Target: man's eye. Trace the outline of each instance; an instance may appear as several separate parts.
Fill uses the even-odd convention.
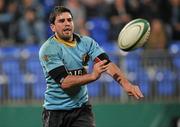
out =
[[[73,20],[71,18],[67,20],[70,22]]]
[[[60,19],[59,22],[63,23],[65,20],[66,19]]]

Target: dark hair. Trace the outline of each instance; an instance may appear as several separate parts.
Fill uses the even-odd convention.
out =
[[[54,24],[54,23],[56,16],[62,13],[66,12],[70,13],[72,17],[73,17],[73,16],[70,10],[67,8],[63,6],[55,6],[51,13],[50,12],[49,18],[49,22],[50,24]]]

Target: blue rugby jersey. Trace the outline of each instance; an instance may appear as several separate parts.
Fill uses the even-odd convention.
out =
[[[64,91],[60,86],[60,84],[56,83],[54,79],[52,79],[48,72],[60,66],[65,66],[66,70],[70,73],[68,74],[76,75],[80,75],[82,74],[82,70],[85,64],[86,64],[84,60],[85,56],[89,56],[90,60],[94,60],[97,56],[105,52],[104,51],[92,38],[91,38],[87,36],[81,36],[74,34],[75,39],[76,41],[74,46],[69,46],[63,43],[63,40],[59,40],[57,39],[53,36],[48,39],[41,47],[39,53],[39,57],[42,67],[46,79],[47,87],[45,93],[44,107],[47,109],[54,110],[69,110],[75,108],[81,107],[84,103],[88,101],[87,87],[86,85],[80,86],[76,88],[70,89],[68,91]]]

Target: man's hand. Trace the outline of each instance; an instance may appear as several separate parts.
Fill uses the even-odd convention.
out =
[[[108,66],[109,65],[106,65],[107,60],[102,60],[104,61],[101,61],[97,63],[95,63],[93,67],[93,71],[92,74],[95,80],[99,78],[101,74],[102,73],[106,71]]]
[[[137,99],[139,99],[143,97],[144,97],[138,86],[136,85],[131,84],[127,79],[123,73],[116,64],[115,64],[111,62],[111,63],[108,64],[108,66],[107,73],[111,76],[112,76],[114,80],[118,82],[124,89],[128,94],[129,95],[133,96]]]
[[[128,82],[128,84],[124,85],[127,87],[124,87],[124,90],[129,94],[127,95],[133,96],[137,99],[143,98],[144,97],[139,87],[140,86],[135,85],[132,85],[132,84]]]

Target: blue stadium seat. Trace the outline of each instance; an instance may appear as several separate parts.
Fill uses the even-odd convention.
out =
[[[20,59],[19,61],[20,55],[20,49],[12,47],[7,47],[5,48],[1,48],[1,53],[3,54],[1,54],[3,58],[3,60],[1,62],[1,68],[3,73],[8,74],[19,74],[21,69],[20,68]]]
[[[120,58],[118,54],[117,56],[117,52],[119,52],[119,50],[118,45],[114,42],[110,42],[108,43],[104,43],[102,44],[102,48],[106,51],[108,55],[110,60],[116,64],[119,64],[120,60],[119,62]]]
[[[25,99],[26,95],[26,87],[24,83],[23,82],[23,76],[19,73],[20,74],[12,75],[8,75],[8,89],[10,98],[15,99]]]
[[[142,68],[140,68],[137,73],[137,77],[136,82],[138,86],[139,84],[140,89],[142,90],[143,94],[147,96],[150,95],[151,91],[151,83],[148,75],[146,70]]]
[[[43,75],[43,71],[40,63],[38,55],[39,49],[38,47],[34,46],[30,47],[28,47],[28,51],[32,54],[34,53],[34,55],[30,55],[27,59],[25,63],[26,70],[29,74],[30,73],[37,75]]]
[[[30,73],[26,72],[24,75],[24,84],[26,84],[27,92],[28,92],[27,95],[29,96],[26,96],[37,100],[45,98],[44,97],[44,93],[46,88],[46,84],[44,75]]]
[[[107,42],[108,38],[109,22],[107,19],[103,18],[96,17],[96,18],[89,19],[87,22],[87,26],[89,27],[87,27],[91,35],[97,42],[102,44],[102,46],[104,42]]]
[[[4,85],[0,84],[0,99],[3,95],[3,86]]]
[[[98,97],[100,94],[100,87],[101,83],[100,85],[99,80],[96,81],[91,83],[90,82],[87,86],[88,90],[88,95],[91,97]]]
[[[40,45],[33,44],[31,45],[25,45],[22,47],[21,48],[21,52],[29,54],[29,56],[38,56],[40,47]]]
[[[7,75],[0,73],[0,99],[1,97],[5,98],[8,93],[7,92],[8,85],[7,82],[8,81],[7,77],[8,79]]]
[[[180,88],[180,77],[179,79],[180,75],[180,71],[178,71],[175,73],[176,77],[175,76],[177,87]]]
[[[121,96],[121,87],[117,82],[113,80],[111,83],[107,84],[107,94],[111,97],[117,97]]]
[[[180,70],[180,53],[178,54],[177,54],[173,56],[172,57],[172,61],[174,66],[179,70]]]
[[[125,57],[124,63],[126,67],[126,71],[128,71],[132,72],[133,71],[134,72],[138,70],[141,66],[141,62],[140,64],[141,60],[140,52],[138,50],[134,50],[136,51],[129,52]]]
[[[26,61],[26,67],[27,71],[33,73],[38,74],[42,74],[42,67],[41,67],[38,54],[39,54],[39,48],[41,48],[37,45],[25,45],[27,46],[23,47],[22,51],[25,51],[29,53],[29,56]]]
[[[10,75],[8,74],[16,75],[20,73],[21,73],[20,65],[20,61],[17,59],[10,58],[12,59],[7,58],[6,60],[6,58],[1,62],[2,66],[1,64],[2,68],[2,71],[7,74]]]
[[[115,53],[120,50],[119,49],[119,48],[116,42],[106,42],[108,43],[104,43],[103,42],[102,47],[107,53]]]
[[[33,91],[33,96],[37,99],[43,99],[46,86],[45,78],[43,72],[42,68],[39,61],[38,57],[37,56],[35,57],[30,57],[26,62],[26,68],[28,72],[29,73],[33,74],[37,79],[37,82],[36,80],[32,87]]]
[[[27,71],[31,73],[36,74],[42,75],[43,73],[42,68],[40,64],[40,61],[38,59],[34,58],[31,59],[30,57],[26,62],[26,67]]]
[[[169,53],[171,54],[175,54],[180,53],[180,41],[173,41],[171,42],[170,43],[170,44],[168,48]]]
[[[38,45],[28,45],[24,47],[23,47],[22,51],[25,51],[29,53],[30,54],[26,61],[26,64],[25,65],[27,73],[29,73],[33,75],[37,78],[32,85],[32,93],[34,98],[37,99],[43,99],[44,97],[44,93],[46,88],[46,84],[45,79],[42,68],[40,64],[39,58],[38,55],[39,50],[40,46]]]
[[[175,84],[175,77],[173,73],[172,74],[171,70],[165,69],[159,69],[156,74],[156,80],[157,90],[158,94],[163,95],[173,95],[175,92],[176,87]]]
[[[1,54],[0,55],[5,58],[8,58],[13,57],[18,58],[20,55],[20,48],[11,46],[12,47],[6,47],[0,48],[0,52]]]
[[[21,82],[23,81],[21,72],[19,60],[15,59],[11,59],[13,58],[9,59],[5,59],[3,62],[2,60],[2,70],[8,77],[8,86],[9,96],[14,99],[23,99],[25,96],[25,87],[23,83]]]
[[[43,99],[44,97],[45,90],[46,88],[46,84],[44,76],[40,75],[36,75],[38,80],[33,84],[32,93],[33,91],[33,97],[36,99]]]
[[[176,42],[172,42],[171,45],[170,45],[168,50],[172,58],[172,62],[175,67],[180,70],[180,42],[178,41]]]
[[[134,84],[139,86],[143,94],[147,96],[150,95],[151,91],[151,83],[147,72],[144,68],[140,67],[135,71],[129,72],[128,73],[128,79]]]
[[[25,86],[23,83],[23,77],[21,72],[20,61],[20,48],[14,47],[3,47],[5,48],[1,48],[1,55],[3,58],[3,60],[1,62],[1,69],[2,73],[3,73],[7,76],[8,80],[8,89],[9,97],[13,99],[24,99],[26,95]]]

